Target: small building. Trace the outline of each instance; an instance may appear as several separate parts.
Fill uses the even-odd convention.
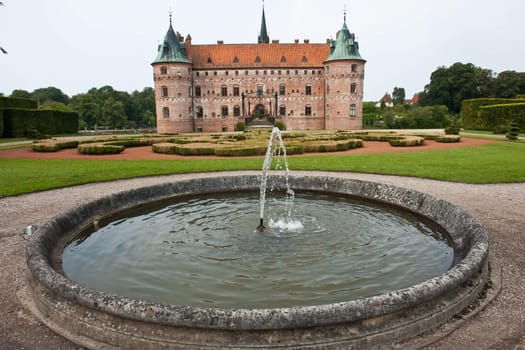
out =
[[[390,94],[389,93],[385,93],[385,95],[377,102],[375,106],[378,108],[379,108],[384,105],[389,108],[394,106],[393,100]]]
[[[226,44],[222,41],[207,45],[193,45],[191,35],[184,38],[173,28],[171,14],[169,27],[153,63],[158,133],[192,132],[219,132],[234,131],[237,123],[242,122],[246,124],[283,122],[287,130],[362,129],[362,109],[365,60],[359,55],[359,46],[354,34],[349,31],[345,16],[343,25],[335,40],[328,39],[325,43],[312,43],[308,40],[284,43],[268,38],[265,12],[263,7],[260,33],[255,44]]]

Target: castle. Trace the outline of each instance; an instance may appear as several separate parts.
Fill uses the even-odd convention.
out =
[[[171,15],[169,28],[153,63],[158,133],[194,132],[221,132],[234,131],[239,121],[246,125],[282,122],[287,130],[349,130],[362,128],[362,109],[365,60],[360,56],[355,35],[348,30],[345,12],[344,23],[335,40],[328,39],[325,43],[310,43],[308,39],[301,43],[297,40],[293,43],[281,43],[277,40],[270,41],[267,31],[265,12],[263,7],[261,26],[257,44],[226,44],[222,41],[209,45],[193,45],[190,34],[185,39],[173,29]]]

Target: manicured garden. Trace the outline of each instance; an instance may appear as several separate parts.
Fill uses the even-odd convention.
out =
[[[291,170],[348,171],[421,177],[432,179],[476,184],[525,182],[525,144],[517,142],[497,142],[484,146],[430,151],[375,154],[331,154],[311,156],[295,156],[288,159]],[[25,193],[94,182],[145,176],[203,172],[245,170],[261,170],[263,157],[240,158],[235,157],[207,159],[192,157],[187,159],[167,160],[88,160],[62,160],[58,159],[46,160],[0,158],[0,197],[16,195]]]

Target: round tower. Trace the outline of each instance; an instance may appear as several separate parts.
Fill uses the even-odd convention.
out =
[[[162,43],[158,47],[158,53],[156,58],[152,64],[155,91],[157,122],[157,132],[162,133],[194,132],[193,112],[192,103],[192,65],[186,53],[186,49],[184,39],[175,32],[172,26],[171,15],[169,28]]]
[[[346,13],[342,29],[338,32],[336,40],[331,42],[331,53],[329,57],[325,62],[325,129],[330,130],[349,130],[362,129],[362,111],[364,84],[364,68],[366,61],[359,55],[359,46],[354,34],[350,32],[346,23]]]

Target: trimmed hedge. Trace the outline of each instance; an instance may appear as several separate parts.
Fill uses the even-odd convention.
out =
[[[220,156],[252,156],[265,154],[267,148],[263,147],[238,147],[236,148],[219,148],[215,149],[215,155]]]
[[[484,130],[494,130],[503,125],[509,125],[513,123],[517,123],[520,129],[525,129],[525,99],[523,103],[503,104],[480,107],[479,117],[486,129]]]
[[[4,120],[3,111],[4,110],[0,109],[0,137],[3,137],[4,133]]]
[[[525,103],[525,99],[514,99],[492,98],[484,98],[480,99],[473,99],[463,100],[461,110],[462,127],[466,129],[486,130],[490,131],[496,128],[491,124],[487,124],[480,115],[480,111],[481,107],[489,106],[494,105],[499,105],[519,103]]]
[[[459,142],[461,141],[461,137],[458,135],[441,135],[433,139],[436,140],[434,141],[441,143],[452,143]]]
[[[101,143],[87,143],[85,144],[80,144],[77,148],[79,153],[89,155],[94,155],[115,154],[122,153],[125,149],[125,147],[120,145],[116,145]]]
[[[391,139],[389,142],[391,146],[398,147],[420,146],[424,144],[424,139],[423,137],[415,136],[406,136],[396,139]]]
[[[52,139],[46,139],[48,140],[43,140],[36,142],[32,144],[32,150],[38,152],[56,152],[62,149],[77,148],[80,142],[78,141],[60,141]]]
[[[35,133],[42,134],[53,134],[78,133],[79,120],[78,113],[74,112],[66,112],[51,110],[10,109],[3,109],[4,127],[3,137],[24,137]]]
[[[37,109],[37,102],[31,99],[20,98],[4,97],[0,97],[0,109]]]

